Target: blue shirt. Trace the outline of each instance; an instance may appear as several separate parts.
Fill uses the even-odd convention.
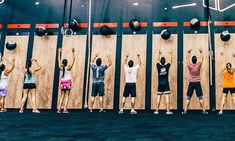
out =
[[[92,67],[92,76],[93,80],[92,78],[92,83],[95,83],[104,82],[105,70],[109,67],[106,65],[98,66],[93,64],[91,67]]]

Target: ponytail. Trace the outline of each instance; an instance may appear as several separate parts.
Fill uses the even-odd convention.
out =
[[[63,78],[65,74],[65,66],[63,66],[63,69],[62,72],[63,70],[62,77]]]

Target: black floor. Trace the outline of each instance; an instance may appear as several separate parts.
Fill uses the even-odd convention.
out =
[[[114,112],[99,113],[97,112],[89,113],[85,112],[73,111],[66,115],[62,114],[57,114],[51,111],[44,111],[40,114],[33,114],[29,111],[22,114],[18,114],[17,111],[10,111],[6,113],[0,113],[0,141],[55,141],[74,141],[72,140],[81,141],[127,141],[170,141],[174,140],[179,141],[204,141],[202,140],[220,141],[235,140],[235,113],[226,113],[222,116],[218,116],[215,112],[208,115],[201,115],[200,112],[192,112],[187,115],[181,115],[179,112],[169,116],[164,114],[164,111],[159,115],[154,115],[151,113],[141,112],[137,115],[129,115],[129,113],[125,113],[124,115],[119,115]]]

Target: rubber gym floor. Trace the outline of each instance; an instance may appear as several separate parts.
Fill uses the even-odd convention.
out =
[[[130,115],[128,111],[122,115],[117,114],[117,112],[109,111],[105,113],[99,113],[95,111],[92,114],[85,111],[72,111],[68,114],[56,114],[55,111],[41,111],[41,114],[33,114],[29,111],[26,111],[23,115],[14,110],[10,110],[6,113],[0,113],[0,141],[175,141],[173,140],[182,141],[220,141],[235,140],[235,113],[228,112],[221,116],[214,112],[210,112],[209,115],[203,115],[198,111],[190,111],[187,115],[183,115],[179,112],[175,112],[174,115],[166,115],[163,111],[158,115],[154,115],[149,112],[140,112],[136,115]]]

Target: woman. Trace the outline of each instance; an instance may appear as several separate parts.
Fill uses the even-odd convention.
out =
[[[8,90],[7,89],[8,81],[8,77],[10,73],[11,73],[15,66],[15,59],[13,59],[12,62],[12,64],[10,68],[6,68],[4,64],[1,64],[0,67],[0,104],[1,108],[0,112],[6,112],[7,110],[5,108],[5,98],[7,95]]]
[[[33,106],[32,112],[35,113],[40,113],[40,112],[36,107],[36,80],[35,73],[39,71],[41,68],[38,63],[36,59],[32,59],[32,60],[27,62],[25,74],[25,78],[23,88],[24,89],[23,92],[23,97],[21,101],[21,107],[19,113],[23,113],[24,111],[24,106],[29,93],[31,94],[31,99]],[[31,65],[35,62],[37,66],[36,68],[31,67],[33,66]]]
[[[219,112],[219,114],[223,115],[223,109],[226,102],[227,96],[229,92],[230,92],[232,96],[233,102],[235,105],[235,95],[232,95],[235,93],[235,89],[234,76],[235,69],[233,68],[232,67],[231,63],[227,63],[226,66],[226,68],[223,68],[223,95],[222,99],[221,108]],[[223,59],[223,53],[221,53],[221,61],[224,62]],[[235,58],[235,54],[234,53],[233,58]],[[224,66],[223,62],[222,65],[223,66]]]
[[[61,62],[62,49],[58,49],[58,55],[59,55],[58,59],[59,67],[60,71],[62,71],[62,77],[60,83],[61,95],[59,100],[59,104],[58,108],[57,113],[61,113],[61,108],[64,101],[64,108],[63,113],[69,113],[67,109],[68,102],[71,88],[72,85],[71,70],[74,64],[75,60],[74,47],[72,50],[72,60],[71,64],[67,65],[68,63],[69,62],[65,59],[64,58]]]

